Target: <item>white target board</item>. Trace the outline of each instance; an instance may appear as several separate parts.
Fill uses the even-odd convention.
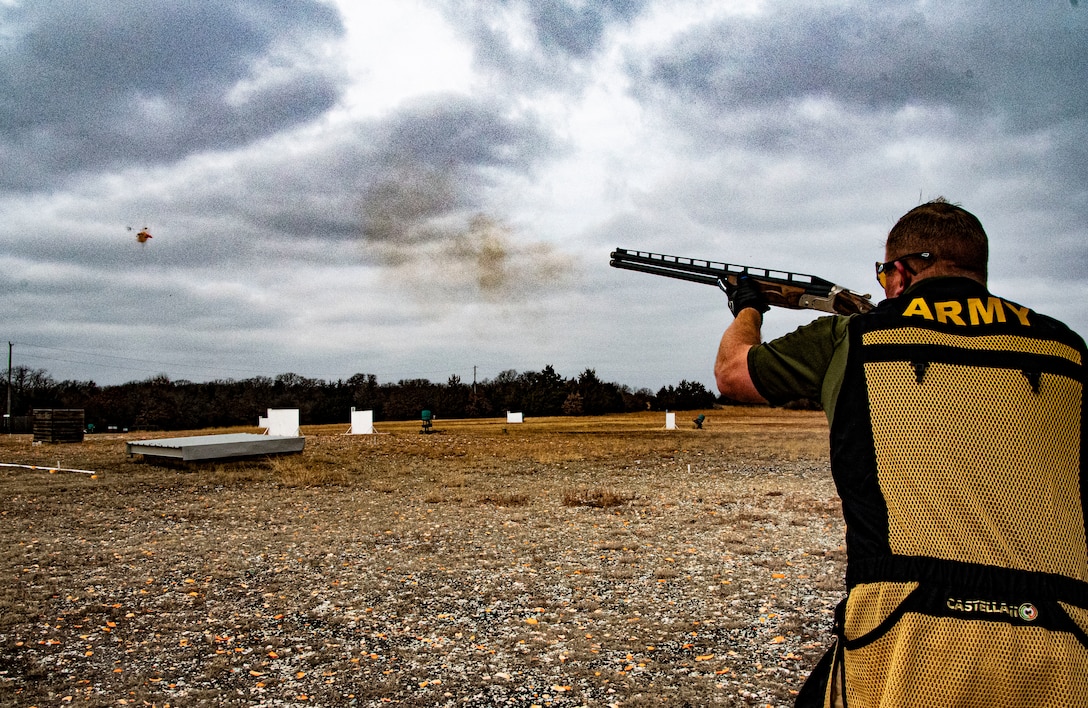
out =
[[[665,428],[669,430],[673,430],[677,429],[676,420],[676,416],[675,412],[666,412],[666,417]]]
[[[351,429],[350,434],[374,434],[373,419],[373,410],[357,411],[353,409],[351,412]]]
[[[524,423],[524,417],[522,412],[507,412],[507,423]]]
[[[267,435],[293,437],[300,435],[299,418],[299,409],[268,409],[268,418],[260,418],[260,427],[265,428]]]

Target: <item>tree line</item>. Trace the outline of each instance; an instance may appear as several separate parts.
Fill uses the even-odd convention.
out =
[[[408,379],[381,384],[373,374],[357,374],[345,380],[328,381],[287,373],[272,377],[216,380],[207,382],[173,381],[164,375],[118,385],[100,386],[92,381],[55,381],[44,369],[13,368],[10,386],[12,423],[21,418],[23,425],[34,409],[83,409],[85,422],[93,431],[120,430],[184,430],[252,425],[270,409],[299,409],[301,423],[311,425],[348,423],[350,409],[373,410],[375,420],[409,420],[419,418],[424,409],[441,418],[482,418],[522,411],[526,416],[593,415],[650,410],[690,410],[710,407],[716,399],[701,383],[681,380],[678,385],[661,387],[656,393],[646,388],[637,389],[601,380],[593,369],[587,369],[574,378],[564,378],[550,365],[539,371],[503,371],[492,379],[467,384],[455,375],[442,384],[423,379]],[[0,386],[0,402],[6,402],[9,385],[5,379]]]

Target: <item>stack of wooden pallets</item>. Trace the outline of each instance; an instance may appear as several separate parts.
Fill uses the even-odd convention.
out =
[[[84,435],[84,409],[34,409],[33,414],[33,442],[63,443],[82,442]]]

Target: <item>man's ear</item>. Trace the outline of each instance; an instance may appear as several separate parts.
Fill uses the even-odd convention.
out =
[[[894,263],[894,267],[898,275],[897,281],[891,290],[890,297],[898,297],[908,288],[912,281],[912,275],[902,262],[898,261]]]

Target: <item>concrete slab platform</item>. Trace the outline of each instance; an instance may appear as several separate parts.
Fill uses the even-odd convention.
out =
[[[248,433],[229,434],[156,439],[126,442],[126,453],[130,456],[138,454],[177,459],[185,461],[212,460],[282,454],[302,452],[306,438],[299,436],[276,436]]]

